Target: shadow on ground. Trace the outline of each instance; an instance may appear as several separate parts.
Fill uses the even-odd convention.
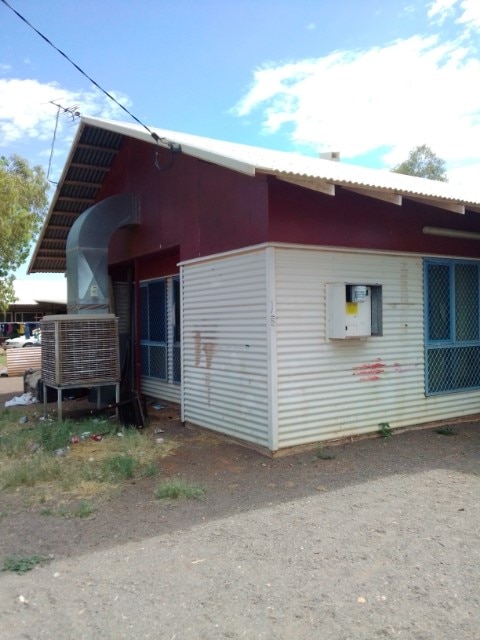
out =
[[[43,505],[29,506],[24,503],[21,493],[3,494],[1,512],[0,560],[10,554],[53,554],[56,558],[72,556],[121,544],[187,529],[197,524],[310,496],[393,476],[409,476],[414,481],[426,472],[437,469],[466,474],[479,474],[480,431],[478,423],[453,425],[454,435],[441,435],[434,429],[413,430],[388,438],[372,438],[323,448],[322,453],[331,453],[331,459],[320,459],[315,448],[272,459],[220,436],[181,426],[177,412],[170,407],[157,411],[150,407],[145,437],[154,437],[154,430],[162,427],[165,440],[175,440],[179,445],[173,455],[159,462],[159,473],[156,477],[139,479],[126,484],[109,499],[99,498],[93,515],[87,519],[67,518],[56,515],[45,515]],[[161,480],[176,477],[201,485],[207,489],[203,500],[185,500],[171,503],[154,498],[153,491]],[[22,407],[15,407],[11,409],[21,415]]]

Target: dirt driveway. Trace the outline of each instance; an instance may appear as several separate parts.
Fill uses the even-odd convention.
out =
[[[74,519],[42,515],[41,507],[24,505],[16,495],[0,495],[0,562],[8,554],[53,554],[52,562],[21,576],[5,572],[0,574],[0,639],[159,639],[163,640],[230,639],[370,640],[384,638],[451,640],[480,638],[480,508],[480,425],[455,425],[455,436],[443,436],[432,430],[411,431],[388,439],[371,439],[331,448],[335,457],[327,461],[308,451],[272,460],[223,439],[181,429],[177,416],[168,409],[152,416],[152,428],[161,423],[167,437],[182,440],[175,455],[161,462],[161,477],[181,477],[206,486],[206,498],[169,504],[152,497],[157,478],[146,478],[126,486],[120,494],[100,503],[92,518]]]

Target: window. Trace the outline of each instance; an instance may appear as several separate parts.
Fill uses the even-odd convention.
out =
[[[426,260],[424,276],[425,288],[425,336],[426,390],[427,395],[467,390],[480,388],[480,331],[479,322],[480,300],[479,292],[480,274],[480,263],[450,260]]]
[[[161,280],[140,285],[140,333],[141,355],[141,371],[143,376],[153,377],[166,381],[168,368],[167,355],[167,313],[166,280]]]
[[[142,376],[151,377],[167,382],[181,383],[181,372],[180,317],[180,283],[178,277],[161,279],[140,284],[140,330],[141,370]]]
[[[173,363],[173,381],[177,383],[181,383],[181,326],[180,303],[180,282],[178,276],[172,279],[172,288],[173,308],[172,312],[173,328],[173,343],[172,347]]]

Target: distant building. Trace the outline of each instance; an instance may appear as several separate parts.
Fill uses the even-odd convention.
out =
[[[9,323],[23,323],[38,322],[45,315],[66,313],[66,279],[62,279],[57,281],[38,280],[26,278],[22,280],[16,280],[14,284],[15,292],[17,299],[15,303],[10,304],[7,311],[0,314],[0,321],[2,324]]]

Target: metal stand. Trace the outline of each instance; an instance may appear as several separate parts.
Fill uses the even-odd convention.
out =
[[[63,417],[63,390],[78,388],[79,384],[60,387],[52,385],[47,385],[44,381],[43,383],[44,418],[47,418],[47,387],[49,387],[57,390],[57,418],[60,422]],[[120,402],[120,382],[114,383],[110,382],[100,383],[88,386],[91,388],[97,388],[97,409],[99,409],[101,405],[101,387],[111,386],[115,384],[116,393],[115,394],[117,406]],[[116,411],[118,419],[118,407]]]

